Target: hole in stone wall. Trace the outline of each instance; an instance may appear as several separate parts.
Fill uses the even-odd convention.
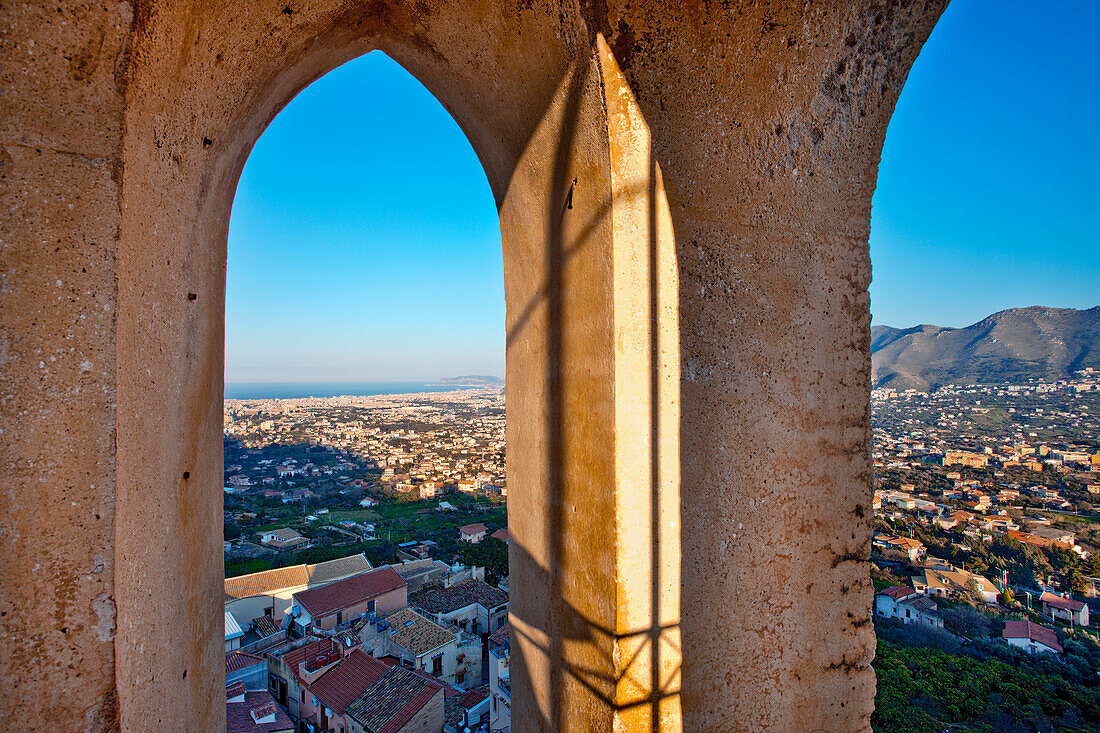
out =
[[[225,490],[224,495],[227,685],[242,681],[248,690],[269,694],[295,720],[318,716],[324,729],[342,726],[323,689],[302,681],[295,666],[380,665],[360,655],[423,670],[443,684],[469,689],[488,683],[499,697],[507,687],[507,644],[486,641],[507,620],[507,561],[504,456],[504,313],[502,251],[495,203],[480,163],[458,125],[428,91],[386,55],[377,51],[341,66],[307,87],[275,118],[251,152],[235,196],[228,242],[224,432]],[[463,582],[481,597],[499,601],[483,612],[431,612],[432,602]],[[400,632],[410,626],[448,638],[443,658],[422,658]],[[239,650],[292,660],[285,665],[253,665]],[[496,703],[483,712],[485,720],[504,714],[508,706]]]
[[[1091,132],[1097,109],[1094,101],[1096,54],[1082,28],[1096,28],[1100,13],[1083,3],[1055,15],[1013,2],[992,18],[979,3],[957,2],[948,7],[912,68],[887,133],[874,200],[871,230],[874,489],[872,576],[877,591],[873,613],[878,640],[875,730],[897,730],[936,709],[939,727],[970,727],[995,718],[1008,727],[1067,726],[1080,712],[1071,705],[1057,706],[1043,722],[1023,707],[1037,698],[1006,705],[974,672],[955,672],[944,689],[971,689],[979,703],[970,710],[942,715],[945,693],[920,694],[887,671],[903,663],[914,676],[938,675],[956,662],[949,656],[925,657],[928,646],[982,666],[1009,660],[1014,668],[1002,683],[1026,686],[1045,673],[1095,700],[1094,664],[1100,645],[1065,618],[1054,618],[1040,599],[1044,591],[1066,594],[1081,604],[1095,594],[1100,562],[1070,551],[1074,543],[1088,556],[1093,527],[1100,519],[1086,486],[1097,481],[1089,463],[1100,447],[1100,353],[1096,348],[1100,324],[1100,290],[1090,216],[1096,188],[1092,172],[1100,156]],[[1046,656],[1041,666],[1010,647],[1028,645],[1011,626],[1025,619],[1047,628],[1066,650]]]

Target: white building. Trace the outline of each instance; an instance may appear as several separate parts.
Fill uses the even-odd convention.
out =
[[[929,597],[921,594],[912,588],[901,586],[893,586],[875,594],[875,615],[881,618],[891,618],[900,620],[904,623],[943,629],[943,621],[938,611],[938,605]]]

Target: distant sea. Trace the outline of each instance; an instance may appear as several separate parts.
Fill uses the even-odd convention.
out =
[[[343,396],[363,396],[397,394],[420,392],[441,392],[462,390],[469,388],[461,385],[435,385],[424,382],[306,382],[302,383],[280,382],[226,382],[224,393],[224,399],[285,399],[315,397],[320,398]]]

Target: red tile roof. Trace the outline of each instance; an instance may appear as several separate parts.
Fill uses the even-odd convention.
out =
[[[465,525],[459,528],[460,533],[465,534],[474,534],[487,531],[487,526],[482,523],[473,523],[471,524]]]
[[[263,658],[245,652],[237,651],[233,651],[225,655],[226,667],[226,672],[228,673],[240,670],[264,662]]]
[[[295,725],[288,716],[275,702],[271,695],[266,691],[246,692],[244,703],[226,703],[226,733],[281,733],[285,731],[294,731]],[[274,706],[275,717],[273,722],[265,723],[256,723],[252,716],[252,711],[265,708],[269,705]]]
[[[388,668],[382,677],[361,695],[347,706],[348,715],[362,725],[365,729],[379,733],[397,733],[442,690],[442,686],[435,680],[421,676],[399,666]]]
[[[892,586],[878,592],[879,595],[886,595],[892,598],[896,601],[916,593],[916,591],[912,588],[904,586]]]
[[[1039,599],[1044,603],[1053,607],[1074,612],[1080,612],[1085,606],[1084,602],[1075,600],[1052,593],[1048,592],[1044,592]]]
[[[509,643],[510,622],[506,621],[502,626],[488,637],[489,644],[504,645]]]
[[[343,715],[346,707],[370,688],[391,668],[367,654],[357,649],[337,665],[328,670],[306,688],[337,715]]]
[[[238,680],[226,686],[226,700],[246,694],[246,687],[243,681]]]
[[[374,571],[358,575],[317,588],[300,592],[294,595],[295,601],[315,617],[321,617],[407,586],[406,582],[391,568],[385,567]]]
[[[330,636],[310,643],[296,649],[292,649],[281,655],[282,662],[288,667],[292,674],[298,677],[299,667],[303,662],[317,658],[338,650],[337,644]]]
[[[1027,639],[1046,646],[1060,653],[1064,650],[1058,641],[1057,634],[1054,630],[1031,622],[1027,620],[1008,620],[1002,635],[1006,639]]]
[[[469,710],[473,708],[489,697],[488,692],[482,688],[476,688],[467,692],[462,698],[462,704],[465,709]]]
[[[497,539],[504,542],[508,542],[509,538],[508,532],[507,528],[501,528],[491,534],[490,537]]]

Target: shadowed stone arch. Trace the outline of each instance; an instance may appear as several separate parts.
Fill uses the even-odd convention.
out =
[[[13,468],[9,480],[32,489],[3,494],[4,695],[32,727],[215,730],[222,726],[219,551],[225,238],[236,180],[252,145],[277,111],[310,81],[354,56],[381,48],[421,80],[457,119],[483,163],[500,211],[508,315],[508,451],[516,730],[868,730],[874,687],[867,556],[870,538],[868,230],[875,171],[890,112],[909,67],[944,4],[864,0],[686,5],[548,2],[162,2],[19,7],[4,37],[1,189],[11,215],[3,225],[3,446]]]

